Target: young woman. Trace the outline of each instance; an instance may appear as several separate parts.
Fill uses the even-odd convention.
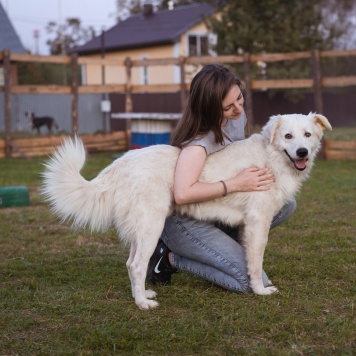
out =
[[[203,183],[198,181],[208,155],[218,151],[235,141],[245,139],[244,129],[247,121],[243,106],[244,100],[241,81],[229,70],[221,64],[210,64],[203,67],[192,80],[188,102],[182,117],[175,130],[171,145],[182,148],[176,167],[174,186],[174,198],[177,205],[214,199],[233,192],[264,191],[271,189],[270,184],[274,182],[274,178],[266,169],[250,168],[223,182]],[[238,227],[233,228],[196,220],[174,212],[166,221],[163,233],[154,253],[149,262],[147,280],[153,284],[170,284],[171,275],[178,270],[192,273],[231,291],[241,292],[250,290],[244,248],[238,243]],[[271,228],[288,219],[296,208],[295,199],[284,206],[274,219]],[[268,278],[264,273],[264,284],[268,285]]]

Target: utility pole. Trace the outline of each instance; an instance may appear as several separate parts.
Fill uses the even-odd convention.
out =
[[[33,32],[35,43],[35,54],[38,55],[39,55],[39,41],[40,33],[38,29],[34,29]]]

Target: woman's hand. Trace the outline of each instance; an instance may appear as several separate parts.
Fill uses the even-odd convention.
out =
[[[270,174],[268,168],[260,169],[256,167],[253,167],[246,169],[239,173],[233,178],[225,181],[229,193],[238,191],[242,192],[257,191],[266,191],[271,189],[271,184],[275,182],[274,175]]]

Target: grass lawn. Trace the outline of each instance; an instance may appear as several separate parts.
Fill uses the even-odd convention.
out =
[[[128,249],[119,242],[114,230],[101,235],[92,235],[87,231],[74,231],[53,216],[37,192],[44,158],[29,159],[0,159],[0,186],[26,185],[30,188],[31,203],[30,207],[0,208],[0,355],[111,355],[354,355],[356,348],[356,250],[355,246],[356,226],[356,162],[328,161],[317,161],[310,179],[306,182],[297,198],[299,208],[290,221],[272,231],[266,253],[264,268],[280,292],[270,296],[231,293],[185,273],[175,275],[171,286],[155,288],[159,295],[160,308],[149,311],[140,311],[133,302],[125,264],[128,254]],[[90,155],[82,174],[90,180],[114,158],[111,154],[102,153]],[[111,285],[109,297],[116,301],[109,301],[106,297]]]
[[[356,141],[356,127],[344,127],[342,128],[335,128],[334,127],[332,131],[325,130],[324,135],[325,139],[329,140],[346,141]]]

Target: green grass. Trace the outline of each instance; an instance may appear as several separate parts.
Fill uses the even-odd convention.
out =
[[[129,252],[118,240],[114,230],[101,235],[91,235],[86,231],[74,231],[53,216],[38,194],[43,157],[29,160],[18,159],[0,160],[0,186],[25,185],[30,188],[31,206],[0,209],[0,355],[196,355],[355,355],[356,261],[355,246],[356,224],[356,162],[317,161],[310,179],[306,182],[297,198],[299,208],[290,221],[272,231],[266,253],[264,268],[281,292],[271,296],[258,296],[251,294],[234,294],[185,273],[175,275],[171,286],[155,288],[159,295],[160,308],[149,311],[139,311],[132,300],[125,263]],[[104,153],[90,156],[82,173],[90,180],[112,160],[112,155]],[[107,301],[106,295],[111,285],[112,289],[109,295],[115,302]]]
[[[325,139],[329,140],[346,141],[356,141],[356,126],[352,127],[334,128],[333,129],[332,131],[325,131]]]

